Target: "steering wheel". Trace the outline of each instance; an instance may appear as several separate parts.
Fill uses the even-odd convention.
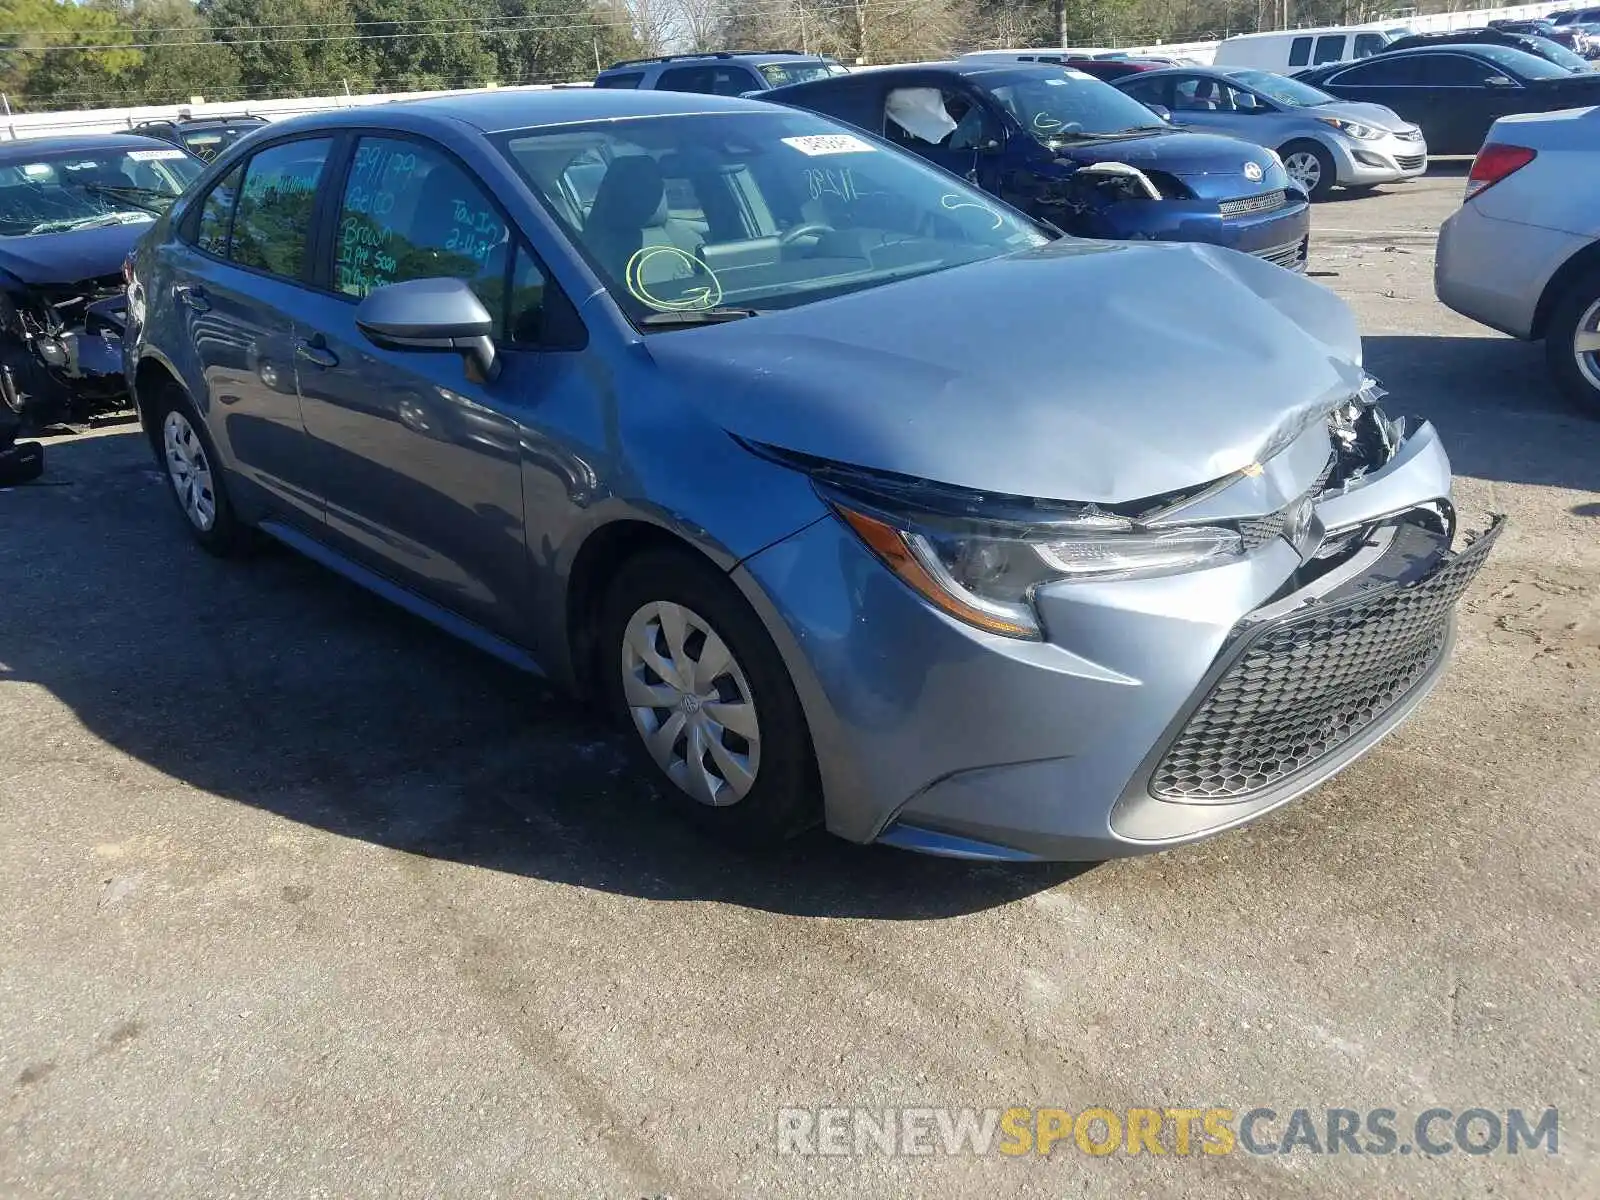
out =
[[[779,236],[778,243],[780,247],[792,246],[803,237],[815,235],[819,236],[834,232],[832,227],[818,223],[804,223],[786,231]]]

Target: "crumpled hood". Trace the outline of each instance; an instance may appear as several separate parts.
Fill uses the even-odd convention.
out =
[[[1182,176],[1203,176],[1216,175],[1232,177],[1244,186],[1235,193],[1242,195],[1252,190],[1283,186],[1282,178],[1275,185],[1268,180],[1275,171],[1281,174],[1270,153],[1260,146],[1230,137],[1178,130],[1141,137],[1056,145],[1052,147],[1057,156],[1081,165],[1110,161],[1159,170]],[[1243,173],[1247,162],[1254,162],[1264,170],[1262,181],[1245,183]]]
[[[1360,341],[1352,312],[1328,290],[1275,265],[1218,247],[1195,244],[1096,242],[1064,238],[1046,247],[736,322],[648,335],[645,347],[688,401],[740,438],[843,463],[992,492],[1106,504],[1127,502],[1205,483],[1264,459],[1361,383]]]
[[[0,268],[24,283],[35,285],[66,284],[119,273],[124,260],[138,238],[151,228],[151,222],[140,222],[29,236],[0,237]]]
[[[1416,128],[1415,123],[1405,120],[1391,109],[1375,103],[1348,101],[1337,101],[1297,111],[1313,117],[1329,116],[1367,124],[1390,131]]]

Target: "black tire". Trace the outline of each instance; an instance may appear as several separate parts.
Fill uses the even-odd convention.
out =
[[[1600,417],[1600,384],[1591,381],[1579,366],[1574,350],[1574,342],[1581,322],[1594,326],[1593,318],[1585,322],[1585,316],[1593,306],[1600,304],[1600,271],[1591,271],[1570,284],[1556,301],[1545,329],[1545,349],[1550,371],[1561,391],[1578,407],[1592,417]],[[1600,379],[1600,352],[1590,356],[1592,370]]]
[[[1336,167],[1330,154],[1319,143],[1307,140],[1288,143],[1278,151],[1280,157],[1287,161],[1293,154],[1306,153],[1315,158],[1320,168],[1320,172],[1317,182],[1309,191],[1309,198],[1314,202],[1324,200],[1330,195],[1337,183]]]
[[[821,817],[819,776],[804,713],[782,658],[755,612],[726,576],[688,551],[648,550],[625,563],[610,584],[596,626],[599,689],[610,715],[621,725],[637,760],[664,786],[679,810],[703,830],[723,841],[747,848],[771,847],[816,825]],[[748,792],[734,801],[716,806],[695,798],[675,781],[649,751],[624,692],[624,645],[631,620],[653,603],[667,603],[691,610],[725,643],[748,688],[759,724],[759,756]],[[737,688],[732,676],[719,676],[720,687]],[[683,756],[687,761],[686,735],[674,745],[684,747]],[[654,710],[660,717],[677,709]]]
[[[158,388],[153,399],[153,444],[158,465],[185,526],[196,542],[207,552],[220,557],[230,557],[248,548],[250,531],[237,517],[228,494],[225,473],[205,425],[184,389],[175,382],[167,381]],[[195,435],[209,471],[212,517],[208,526],[192,515],[167,452],[165,439],[169,418],[176,413]]]

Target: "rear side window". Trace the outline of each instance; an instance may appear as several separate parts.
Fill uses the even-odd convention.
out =
[[[1316,51],[1314,65],[1343,60],[1346,40],[1345,35],[1325,35],[1317,39]]]
[[[1385,54],[1370,58],[1359,65],[1339,72],[1326,82],[1334,86],[1380,87],[1387,86],[1408,86],[1418,82],[1418,56],[1393,56]]]
[[[599,88],[624,89],[637,89],[644,78],[643,72],[626,72],[600,76],[594,82],[593,86]]]
[[[663,71],[657,82],[656,89],[730,96],[738,96],[748,91],[761,89],[763,85],[755,75],[740,66],[698,66],[677,68]]]
[[[296,280],[303,274],[316,194],[332,139],[316,138],[292,141],[264,149],[248,160],[233,219],[228,258],[235,263]]]
[[[242,167],[236,167],[211,190],[202,206],[195,239],[196,246],[207,253],[223,258],[227,257],[230,230]]]
[[[1292,41],[1288,61],[1288,65],[1292,67],[1302,67],[1309,64],[1313,39],[1309,37],[1297,37]]]

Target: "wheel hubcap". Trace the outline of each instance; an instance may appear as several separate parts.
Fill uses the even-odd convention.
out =
[[[184,414],[175,410],[168,413],[163,423],[163,441],[169,476],[180,504],[193,525],[202,532],[210,531],[215,521],[216,503],[211,469],[202,443],[193,427]]]
[[[760,732],[755,705],[745,674],[725,643],[702,617],[686,607],[670,602],[652,602],[638,609],[625,627],[622,660],[624,694],[634,723],[652,757],[673,782],[696,801],[711,806],[727,806],[744,799],[756,781],[760,757]]]
[[[1600,300],[1596,300],[1584,312],[1577,324],[1573,339],[1573,354],[1580,372],[1591,387],[1600,390]]]
[[[1286,172],[1293,181],[1309,190],[1315,188],[1320,181],[1322,170],[1321,166],[1315,155],[1305,152],[1296,152],[1283,159]]]

